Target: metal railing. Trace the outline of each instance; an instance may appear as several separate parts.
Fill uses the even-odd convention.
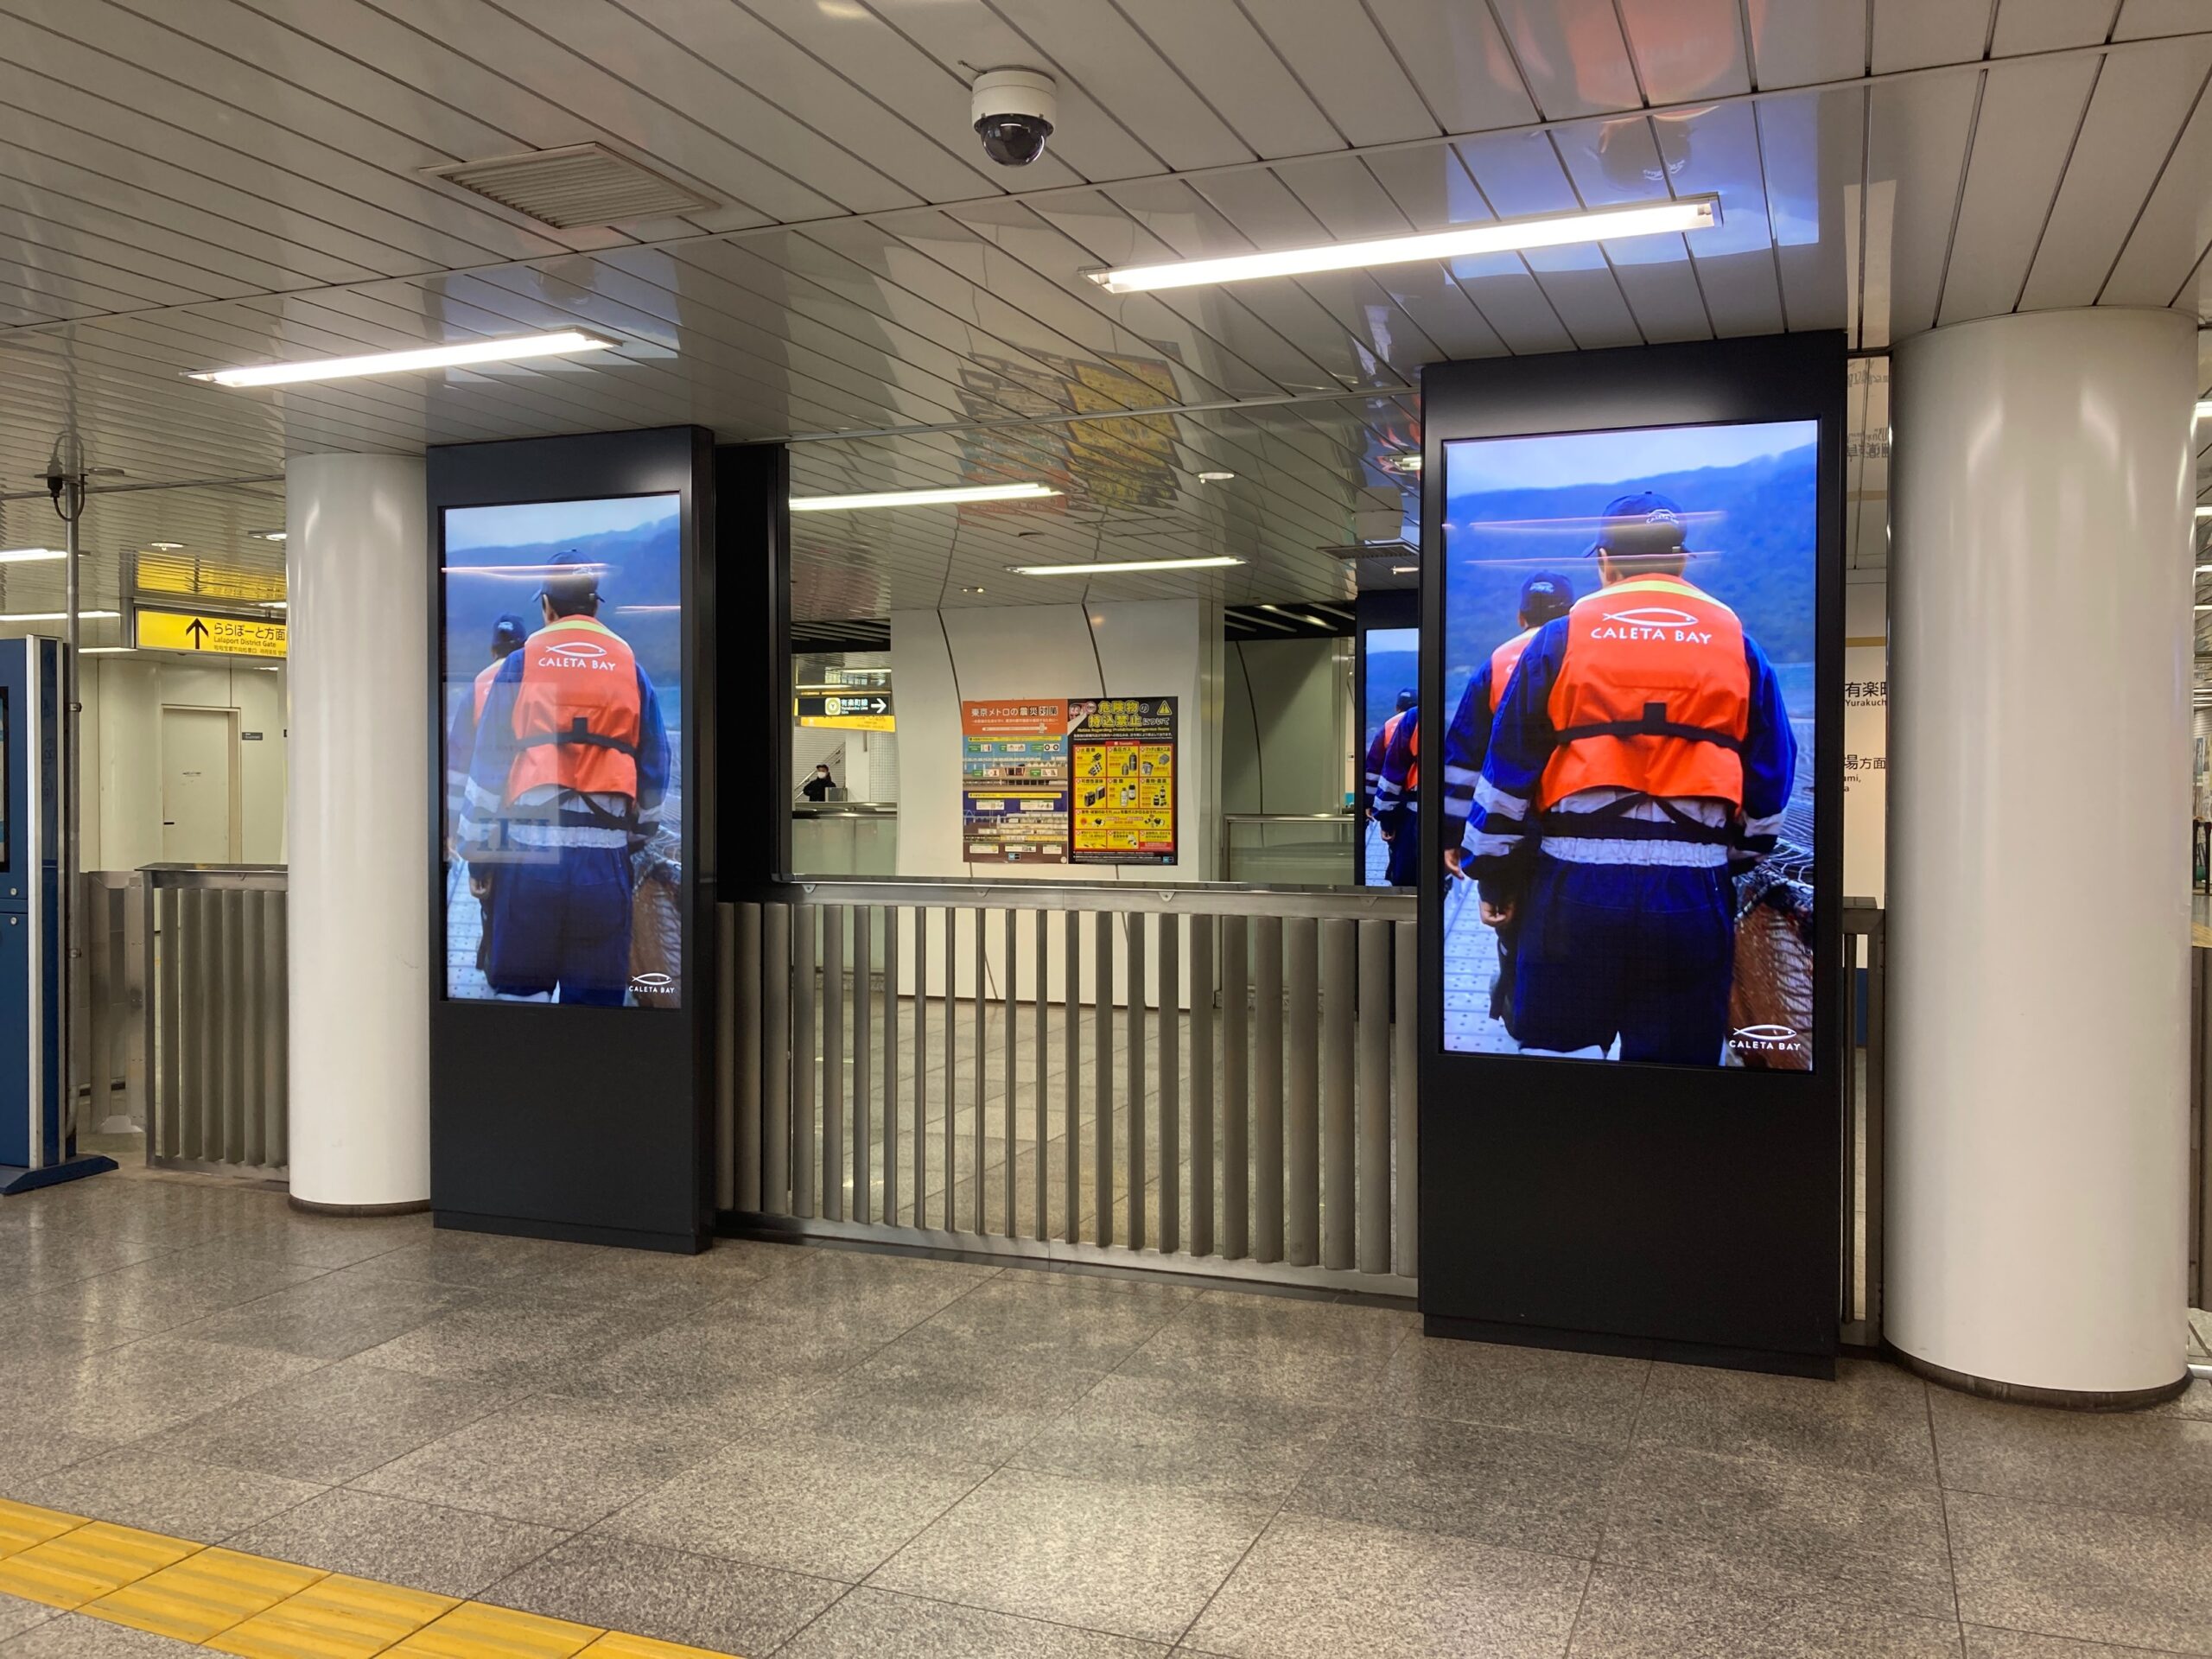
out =
[[[149,942],[139,871],[88,871],[80,875],[77,925],[81,953],[75,963],[74,991],[70,1000],[77,1062],[71,1075],[86,1082],[73,1118],[79,1132],[98,1133],[143,1129],[146,1122],[146,1054],[144,1039]]]
[[[1308,814],[1225,814],[1221,821],[1220,870],[1224,882],[1271,885],[1331,886],[1346,883],[1353,867],[1354,850],[1366,822],[1352,813],[1339,811]]]
[[[154,866],[143,870],[144,933],[151,944],[153,963],[143,1011],[143,1046],[149,1082],[147,1161],[165,1166],[282,1175],[288,1162],[286,871],[283,866]]]
[[[857,802],[799,803],[791,806],[793,868],[810,876],[870,879],[893,875],[897,864],[899,810],[895,803]]]
[[[1414,902],[1410,894],[1216,887],[825,881],[784,885],[721,909],[723,965],[718,1203],[741,1226],[1000,1255],[1075,1260],[1410,1296],[1416,1270]]]
[[[1850,989],[1846,1072],[1841,1306],[1841,1340],[1847,1345],[1873,1349],[1881,1342],[1885,1127],[1885,916],[1882,907],[1872,900],[1847,898],[1843,903],[1841,929],[1846,982]]]

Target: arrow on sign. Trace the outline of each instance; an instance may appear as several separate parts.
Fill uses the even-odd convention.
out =
[[[194,616],[185,631],[194,640],[193,649],[199,650],[203,647],[205,637],[209,631],[200,619]]]
[[[873,707],[873,711],[879,715],[885,714],[887,710],[890,705],[880,696],[874,699]]]

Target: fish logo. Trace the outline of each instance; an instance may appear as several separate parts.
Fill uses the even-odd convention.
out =
[[[1604,620],[1638,626],[1674,628],[1694,626],[1700,619],[1681,610],[1651,606],[1623,612],[1605,613]]]

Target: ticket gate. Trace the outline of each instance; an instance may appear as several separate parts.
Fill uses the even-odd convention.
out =
[[[79,1155],[62,1093],[60,982],[65,961],[60,935],[59,750],[61,645],[50,639],[0,639],[0,1195],[9,1195],[117,1167],[110,1158]]]

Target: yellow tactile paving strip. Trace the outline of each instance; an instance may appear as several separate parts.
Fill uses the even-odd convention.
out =
[[[0,1592],[137,1628],[245,1659],[370,1659],[387,1652],[426,1659],[722,1659],[690,1647],[335,1573],[0,1499]]]

